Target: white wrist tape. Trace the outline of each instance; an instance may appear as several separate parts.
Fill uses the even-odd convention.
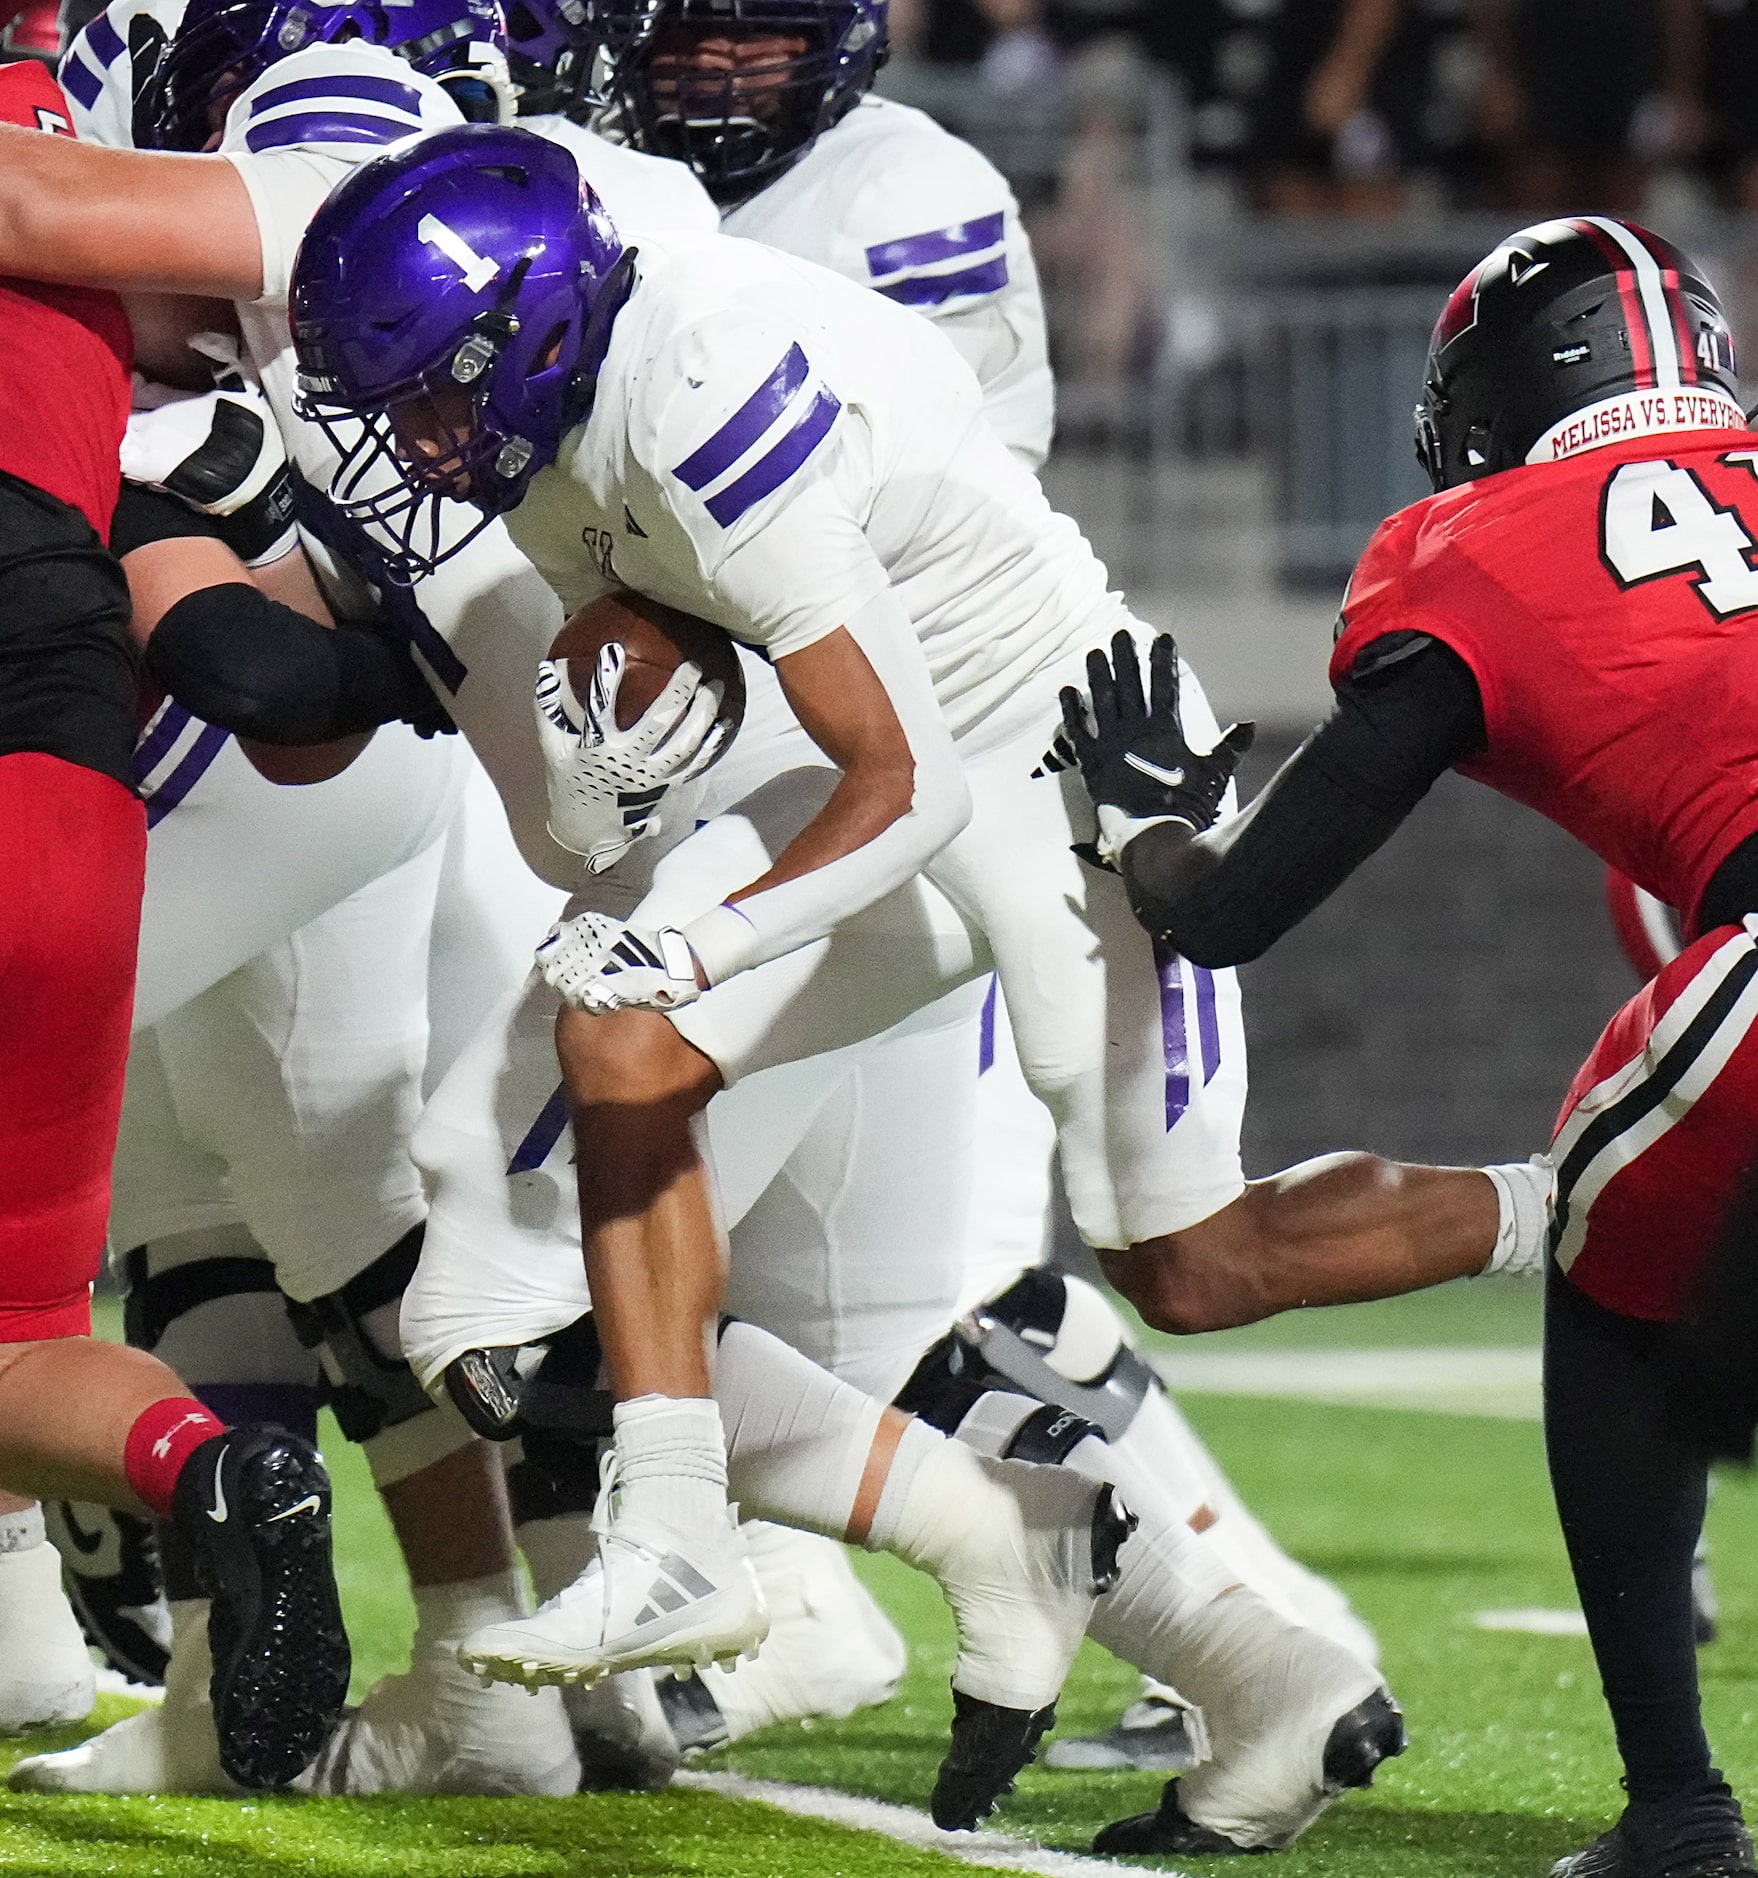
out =
[[[1547,1155],[1536,1155],[1527,1162],[1493,1165],[1482,1169],[1496,1188],[1499,1210],[1498,1232],[1494,1250],[1481,1275],[1504,1272],[1524,1276],[1541,1272],[1547,1250],[1556,1180],[1554,1167]]]
[[[682,932],[708,985],[714,986],[749,968],[756,960],[760,944],[760,934],[749,919],[735,906],[722,903],[687,923]]]

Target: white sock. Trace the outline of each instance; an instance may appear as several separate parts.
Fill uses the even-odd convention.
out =
[[[729,1486],[745,1517],[767,1519],[839,1539],[846,1535],[884,1406],[833,1376],[771,1334],[747,1323],[734,1321],[721,1337],[716,1360],[716,1393],[728,1431]]]
[[[1547,1250],[1556,1179],[1554,1166],[1547,1155],[1536,1155],[1527,1162],[1493,1165],[1482,1169],[1494,1185],[1498,1199],[1499,1217],[1495,1249],[1480,1275],[1504,1272],[1526,1276],[1542,1271]]]
[[[619,1520],[646,1521],[686,1534],[714,1534],[718,1541],[726,1536],[727,1452],[719,1405],[712,1399],[647,1395],[616,1404],[612,1413],[619,1464]]]
[[[477,1628],[527,1615],[532,1607],[522,1571],[512,1568],[476,1579],[412,1588],[417,1617],[415,1649],[438,1648],[448,1651]]]
[[[40,1503],[33,1502],[25,1508],[9,1513],[0,1513],[0,1555],[29,1551],[44,1543],[46,1538],[45,1526]]]

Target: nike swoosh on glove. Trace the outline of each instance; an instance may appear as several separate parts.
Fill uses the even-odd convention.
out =
[[[1109,660],[1100,649],[1088,653],[1089,696],[1067,686],[1059,693],[1065,726],[1042,765],[1049,772],[1077,763],[1097,811],[1099,834],[1092,852],[1077,847],[1082,856],[1115,871],[1123,848],[1147,827],[1176,820],[1197,834],[1212,826],[1239,761],[1255,740],[1252,722],[1230,726],[1211,752],[1196,752],[1185,738],[1179,715],[1180,682],[1176,644],[1171,635],[1158,635],[1150,650],[1150,690],[1145,698],[1135,643],[1129,631],[1119,631],[1113,638]]]
[[[682,933],[672,927],[645,933],[603,913],[589,912],[557,922],[536,952],[536,965],[545,980],[571,1008],[593,1014],[638,1008],[671,1011],[699,998],[695,959]]]
[[[585,858],[589,873],[607,872],[638,840],[661,830],[659,807],[669,789],[706,771],[721,753],[731,728],[720,716],[720,686],[705,683],[697,665],[683,661],[651,705],[626,731],[617,725],[616,702],[626,667],[625,648],[613,641],[599,651],[586,698],[578,698],[555,660],[540,661],[535,694],[537,729],[545,763],[550,833],[561,846]]]

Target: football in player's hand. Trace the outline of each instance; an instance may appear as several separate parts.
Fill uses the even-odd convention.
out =
[[[549,656],[562,665],[565,679],[577,698],[584,698],[599,651],[613,641],[623,646],[626,662],[615,705],[618,728],[628,730],[656,699],[681,663],[688,659],[702,671],[705,681],[720,686],[719,720],[729,725],[729,738],[742,721],[747,696],[734,642],[720,627],[625,588],[591,602],[569,619],[552,645]]]

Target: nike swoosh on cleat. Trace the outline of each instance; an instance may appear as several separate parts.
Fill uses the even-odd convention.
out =
[[[321,1511],[322,1502],[319,1495],[312,1494],[284,1511],[271,1516],[263,1523],[274,1523],[288,1519],[298,1514],[309,1511]]]
[[[1183,768],[1166,769],[1133,752],[1126,752],[1124,760],[1126,765],[1167,787],[1176,787],[1184,782],[1186,773]]]

